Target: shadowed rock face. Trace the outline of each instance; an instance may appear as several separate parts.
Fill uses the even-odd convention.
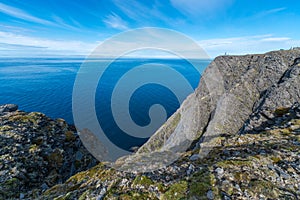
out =
[[[287,69],[283,75],[278,82],[274,84],[264,92],[261,98],[255,104],[253,110],[254,111],[244,125],[240,132],[242,133],[256,130],[261,130],[261,125],[265,123],[270,119],[274,118],[274,110],[276,110],[275,115],[283,115],[287,110],[284,108],[292,106],[296,102],[300,102],[300,66],[299,59],[296,59],[293,65]]]
[[[299,69],[300,49],[296,49],[284,51],[276,51],[263,54],[239,56],[221,56],[216,58],[208,67],[203,74],[199,86],[194,93],[189,96],[177,111],[138,151],[139,154],[164,150],[169,151],[188,140],[190,141],[201,138],[196,147],[200,147],[200,156],[204,156],[217,144],[218,136],[225,133],[236,134],[240,129],[248,127],[252,128],[254,118],[263,118],[268,112],[272,113],[276,107],[289,107],[295,102],[299,102],[300,98],[299,93]],[[178,129],[184,125],[185,129]],[[179,120],[177,116],[182,116]],[[184,112],[188,109],[188,113]]]

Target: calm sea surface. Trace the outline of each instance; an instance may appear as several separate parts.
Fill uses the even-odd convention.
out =
[[[48,58],[0,58],[0,104],[5,104],[9,103],[18,104],[20,109],[29,112],[35,111],[44,113],[51,118],[63,118],[69,123],[73,123],[72,108],[72,92],[77,73],[84,59]],[[138,59],[123,59],[117,60],[111,64],[99,81],[97,89],[95,102],[97,114],[104,118],[105,125],[108,129],[112,129],[115,124],[110,114],[110,108],[112,92],[122,76],[132,69],[144,65],[151,68],[152,66],[156,69],[162,65],[170,67],[180,73],[190,84],[195,89],[199,83],[200,75],[210,61],[206,60],[197,60],[197,65],[198,71],[194,68],[186,60],[172,59]],[[180,105],[176,97],[168,87],[149,83],[141,87],[134,92],[130,100],[130,114],[133,120],[139,125],[143,126],[149,123],[148,111],[152,104],[157,104],[163,105],[166,110],[168,117],[175,112]],[[166,70],[162,69],[159,74],[156,70],[151,75],[151,71],[147,70],[142,75],[146,77],[158,75],[173,80],[172,76],[168,75]],[[184,87],[182,92],[184,93]]]

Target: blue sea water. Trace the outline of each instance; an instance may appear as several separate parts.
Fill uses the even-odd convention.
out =
[[[84,60],[80,58],[0,58],[0,104],[4,104],[11,103],[19,105],[19,109],[29,112],[35,111],[44,113],[51,118],[63,118],[69,123],[73,124],[72,107],[72,92],[77,73]],[[198,60],[196,68],[192,67],[190,63],[185,60],[175,59],[131,59],[120,59],[113,62],[99,81],[96,96],[96,107],[97,115],[101,116],[100,121],[108,131],[113,131],[116,125],[113,121],[110,108],[112,92],[118,81],[125,74],[130,70],[139,66],[147,64],[149,67],[162,65],[171,67],[182,75],[190,84],[193,88],[197,88],[200,78],[199,70],[201,73],[211,61],[207,60]],[[180,105],[174,94],[166,87],[155,84],[146,84],[135,91],[132,96],[129,107],[131,117],[138,125],[143,126],[147,125],[150,119],[148,115],[149,108],[154,104],[160,104],[164,106],[168,117],[173,114]],[[167,75],[164,77],[173,78]],[[165,73],[162,69],[161,74]],[[101,63],[101,60],[96,61]],[[146,72],[151,74],[151,71]]]

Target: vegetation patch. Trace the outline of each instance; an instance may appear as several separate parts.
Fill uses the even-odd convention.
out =
[[[199,199],[205,199],[206,195],[209,190],[212,190],[214,194],[214,196],[218,196],[218,192],[216,188],[214,190],[213,186],[215,185],[215,178],[213,174],[208,170],[210,169],[205,169],[192,175],[189,181],[189,192],[188,197],[194,199],[194,198]]]
[[[149,178],[146,176],[137,176],[133,181],[133,185],[141,185],[147,187],[148,187],[153,184],[153,181]]]
[[[284,107],[280,107],[278,108],[274,111],[275,115],[280,117],[288,113],[290,109],[291,108]]]
[[[265,196],[269,198],[277,199],[278,197],[277,188],[270,182],[263,180],[252,180],[249,184],[249,190],[253,192],[255,195],[259,194],[263,194]]]
[[[175,200],[186,199],[188,187],[188,183],[185,181],[181,181],[179,182],[174,184],[169,187],[165,194],[162,195],[162,200]]]

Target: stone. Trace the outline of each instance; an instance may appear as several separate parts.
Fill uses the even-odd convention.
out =
[[[192,161],[198,160],[200,157],[200,155],[198,154],[193,154],[189,159]]]
[[[41,186],[42,191],[44,191],[48,189],[49,188],[47,184],[45,183],[44,182]]]
[[[0,199],[16,199],[23,195],[27,196],[33,191],[40,193],[48,188],[65,181],[71,176],[81,171],[89,169],[97,164],[96,160],[85,148],[81,142],[79,136],[74,133],[74,141],[70,142],[65,142],[65,132],[73,132],[73,128],[68,125],[61,127],[61,123],[51,119],[41,113],[28,113],[21,111],[17,111],[17,105],[1,105],[0,108],[4,108],[7,110],[0,114],[0,134],[1,138],[0,143],[0,186],[4,185],[6,181],[18,179],[18,183],[19,193],[12,192],[0,193]],[[73,152],[82,152],[76,154]]]
[[[79,151],[77,151],[75,157],[76,160],[79,161],[83,158],[83,154]]]
[[[214,199],[214,195],[212,190],[210,190],[206,193],[208,194],[206,195],[209,200],[213,200]]]
[[[218,176],[222,176],[224,173],[224,172],[223,168],[218,168],[214,171],[216,172]]]
[[[14,104],[4,104],[6,105],[1,105],[0,108],[0,113],[5,112],[13,112],[17,110],[18,109],[18,105]]]
[[[25,195],[22,193],[20,193],[19,199],[24,199]]]

